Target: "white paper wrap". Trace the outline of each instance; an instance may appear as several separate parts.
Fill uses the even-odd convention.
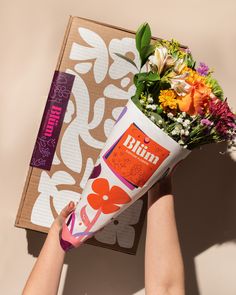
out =
[[[93,171],[87,182],[75,211],[67,219],[63,226],[61,237],[61,245],[65,250],[71,247],[77,247],[96,232],[101,229],[114,218],[147,192],[153,184],[172,169],[177,163],[188,155],[190,151],[182,147],[145,116],[130,98],[126,105],[122,111],[108,138],[106,143],[97,160]]]

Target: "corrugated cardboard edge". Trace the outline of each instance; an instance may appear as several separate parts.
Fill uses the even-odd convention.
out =
[[[136,31],[127,29],[125,28],[114,25],[109,24],[102,22],[86,18],[82,17],[75,17],[77,16],[71,18],[77,18],[92,22],[98,24],[99,24],[115,29],[121,30],[126,32],[131,33],[135,35],[136,33]],[[164,39],[152,36],[151,39],[156,40],[162,40]],[[184,49],[189,48],[185,45],[180,44],[180,47]]]
[[[23,205],[24,205],[25,200],[27,193],[28,188],[30,181],[33,169],[33,167],[29,166],[29,167],[23,190],[20,203],[17,214],[15,222],[15,224],[13,224],[17,227],[24,228],[26,227],[20,224],[20,219]],[[57,61],[56,69],[57,71],[60,67],[65,48],[69,34],[73,18],[74,17],[70,16],[64,35],[63,41],[59,55]]]

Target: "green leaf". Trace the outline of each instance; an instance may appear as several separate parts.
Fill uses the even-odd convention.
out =
[[[143,63],[141,51],[144,47],[149,45],[151,40],[151,30],[149,24],[146,22],[139,27],[136,33],[135,39],[136,43],[136,47],[138,51],[140,56],[141,64]]]
[[[124,55],[123,55],[119,53],[115,53],[118,57],[122,58],[128,62],[130,63],[138,69],[136,70],[139,70],[137,66],[134,62],[134,61]]]
[[[138,78],[137,82],[139,83],[145,81],[150,82],[154,82],[160,80],[160,77],[158,73],[157,72],[153,72],[151,71],[147,73],[144,73],[146,72],[138,74]]]
[[[143,107],[142,106],[139,99],[140,99],[140,96],[143,91],[145,87],[144,83],[137,83],[136,90],[135,96],[134,94],[131,98],[132,100],[141,111]]]
[[[213,94],[222,100],[223,100],[224,96],[223,90],[216,79],[214,79],[211,75],[207,75],[209,76],[206,76],[206,84],[210,86],[212,89]]]
[[[155,48],[155,46],[153,45],[146,45],[148,46],[143,46],[145,47],[141,48],[140,54],[142,63],[141,61],[141,69],[143,66],[146,62],[149,56],[154,52]]]
[[[132,100],[139,109],[142,110],[142,105],[140,103],[139,99],[137,95],[135,95],[131,97]]]

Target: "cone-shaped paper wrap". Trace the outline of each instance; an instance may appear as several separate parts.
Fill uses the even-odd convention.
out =
[[[177,163],[188,155],[190,151],[182,147],[151,121],[130,99],[122,111],[108,138],[106,143],[97,160],[94,168],[87,182],[75,211],[69,216],[63,226],[61,237],[61,246],[66,250],[72,247],[77,247],[87,239],[92,236],[123,211],[148,191],[151,186],[164,175],[168,173]]]

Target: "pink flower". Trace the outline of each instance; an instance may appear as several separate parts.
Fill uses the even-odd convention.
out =
[[[213,120],[214,120],[216,129],[220,136],[224,139],[231,139],[231,134],[233,134],[236,130],[236,115],[231,111],[229,107],[226,99],[223,101],[217,98],[210,100],[209,107],[209,111]]]

